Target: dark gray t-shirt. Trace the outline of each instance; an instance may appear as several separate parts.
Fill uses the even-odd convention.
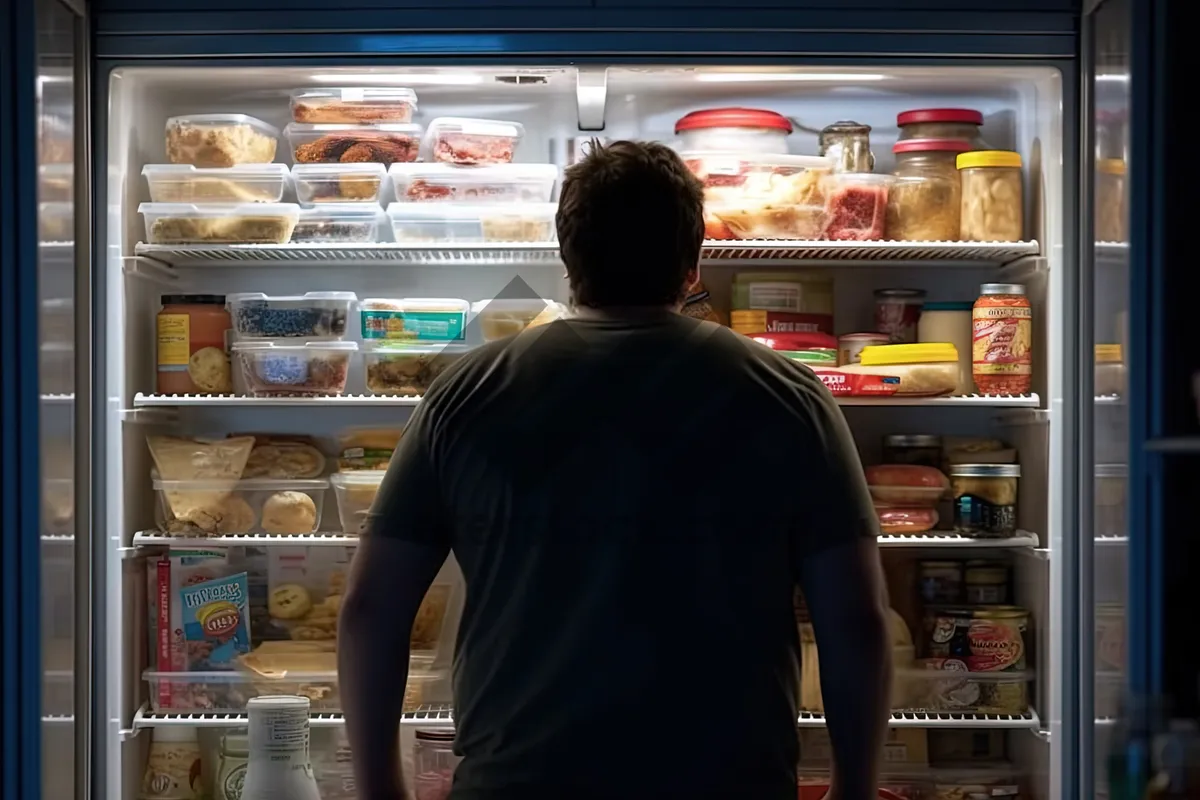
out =
[[[464,759],[456,774],[453,800],[632,798],[795,800],[798,635],[792,607],[798,557],[878,531],[853,439],[832,397],[811,371],[719,325],[664,312],[627,317],[597,316],[553,323],[477,349],[444,373],[411,419],[371,515],[369,533],[452,547],[468,587],[453,669],[457,746]]]

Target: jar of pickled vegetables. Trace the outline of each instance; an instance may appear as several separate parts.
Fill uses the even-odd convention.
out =
[[[961,204],[960,237],[963,241],[1002,242],[1021,242],[1023,219],[1021,155],[1011,151],[990,150],[961,153],[956,157],[961,179]]]
[[[887,238],[893,240],[916,241],[949,241],[958,239],[960,231],[960,176],[956,164],[958,154],[971,150],[971,144],[965,140],[945,139],[907,139],[892,146],[896,161],[894,173],[897,179],[889,189],[887,212]]]

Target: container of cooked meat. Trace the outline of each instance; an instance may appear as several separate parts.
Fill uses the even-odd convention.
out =
[[[163,480],[156,475],[151,480],[159,501],[157,517],[163,530],[182,534],[193,533],[220,535],[251,533],[268,533],[282,535],[307,534],[319,530],[325,496],[330,483],[323,478],[301,479],[280,479],[260,478],[236,480]]]
[[[462,165],[476,165],[510,163],[513,159],[514,150],[524,135],[524,126],[517,122],[461,117],[441,117],[430,121],[423,140],[422,153],[425,161]]]
[[[286,203],[203,204],[173,203],[141,203],[138,210],[144,217],[147,242],[154,244],[280,244],[288,242],[299,217],[299,205]]]
[[[551,322],[565,315],[567,309],[556,302],[536,298],[532,299],[495,299],[480,301],[472,304],[472,318],[478,326],[484,343],[519,333],[526,328]]]
[[[471,306],[467,300],[451,298],[368,298],[360,302],[361,335],[364,341],[389,340],[399,344],[443,344],[449,342],[462,342],[465,338],[466,325]]]
[[[356,203],[328,203],[301,209],[298,221],[291,238],[292,243],[371,243],[390,239],[386,214],[378,204]]]
[[[359,471],[338,472],[330,475],[330,482],[334,488],[343,533],[350,535],[357,535],[361,532],[369,511],[385,475],[386,470],[357,470]]]
[[[417,106],[417,95],[413,89],[402,87],[320,87],[298,89],[291,92],[290,106],[293,120],[299,123],[320,124],[355,124],[410,123]]]
[[[885,238],[889,187],[896,181],[894,176],[869,173],[836,173],[829,176],[824,183],[825,216],[824,227],[821,238],[836,241],[859,241],[880,240]]]
[[[364,163],[360,164],[341,163],[337,164],[296,164],[292,169],[292,177],[295,183],[297,199],[302,206],[324,203],[346,203],[351,202],[378,203],[387,173],[386,167],[380,163]]]
[[[434,379],[469,351],[468,347],[460,344],[424,345],[413,345],[386,340],[364,342],[365,388],[369,394],[414,397],[425,395]]]
[[[168,118],[165,125],[165,148],[168,161],[175,164],[187,164],[204,168],[232,167],[241,164],[269,164],[275,159],[279,134],[278,129],[258,119],[242,114],[228,114],[216,113],[179,116]]]
[[[489,242],[537,243],[554,241],[556,236],[555,219],[557,203],[484,203],[476,204],[403,202],[390,204],[387,209],[396,242],[438,242],[467,244]]]
[[[461,167],[450,163],[394,163],[388,173],[393,183],[397,201],[421,202],[454,201],[474,203],[493,202],[550,202],[559,172],[557,166],[550,164],[494,164],[476,167]]]
[[[880,505],[876,504],[875,509],[879,521],[881,533],[889,535],[915,535],[927,532],[935,528],[939,521],[939,514],[936,508]]]
[[[344,392],[351,358],[358,348],[355,342],[330,341],[252,340],[235,342],[232,346],[233,356],[239,365],[247,393],[254,397],[317,396],[338,395]]]
[[[298,164],[329,163],[378,163],[387,167],[396,162],[417,161],[422,129],[418,124],[396,123],[367,126],[347,124],[309,124],[293,122],[286,127],[284,133],[292,149],[294,161]]]
[[[866,467],[865,474],[869,490],[876,503],[882,505],[915,508],[934,508],[950,486],[949,480],[940,470],[925,466],[910,464],[885,464]]]
[[[278,203],[282,199],[289,177],[287,166],[282,164],[246,164],[222,168],[199,168],[189,164],[151,164],[143,167],[142,173],[148,185],[152,202],[160,203]]]
[[[788,150],[787,136],[793,132],[793,126],[786,116],[768,110],[732,107],[700,110],[688,113],[675,123],[675,133],[681,138],[682,150],[721,150],[768,154],[786,154]]]
[[[353,292],[333,292],[322,291],[295,295],[269,295],[262,293],[239,293],[226,295],[226,304],[232,318],[233,328],[239,339],[267,339],[300,338],[307,340],[341,340],[346,334],[350,311],[357,298]]]
[[[959,373],[957,349],[950,343],[922,343],[869,346],[862,349],[859,363],[839,367],[840,372],[850,375],[871,375],[895,379],[896,395],[912,397],[932,397],[952,394],[958,385]]]

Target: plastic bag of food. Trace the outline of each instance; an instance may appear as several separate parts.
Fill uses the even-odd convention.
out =
[[[147,436],[147,442],[159,476],[165,482],[197,482],[204,488],[195,490],[169,490],[164,492],[169,507],[176,521],[185,525],[193,525],[206,532],[215,532],[218,521],[233,513],[227,506],[232,492],[241,478],[255,443],[254,437],[241,437],[218,440],[207,440],[165,436]]]

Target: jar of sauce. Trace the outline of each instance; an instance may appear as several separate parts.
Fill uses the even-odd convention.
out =
[[[955,345],[959,358],[959,380],[954,395],[970,395],[976,392],[972,366],[972,317],[973,305],[971,301],[961,302],[933,302],[924,304],[918,324],[917,340],[921,343],[932,343],[947,342]]]
[[[156,319],[157,366],[157,393],[162,394],[227,394],[232,392],[231,371],[226,339],[232,323],[222,295],[198,295],[166,295],[161,298],[163,306]]]
[[[1005,605],[1008,601],[1008,592],[1009,578],[1007,566],[1001,563],[974,560],[967,562],[964,571],[965,601],[973,605]]]
[[[911,344],[917,342],[919,320],[925,300],[926,292],[918,289],[881,289],[874,292],[876,329],[879,333],[888,334],[890,344]]]
[[[1033,346],[1032,309],[1023,284],[983,284],[972,311],[972,374],[979,393],[993,395],[1022,395],[1030,393],[1032,386],[1032,354]]]
[[[215,800],[241,800],[242,792],[249,755],[249,744],[247,735],[228,734],[220,739],[220,757],[215,790]]]
[[[912,139],[939,138],[965,140],[970,144],[969,150],[986,150],[990,147],[983,141],[980,132],[983,122],[983,116],[980,111],[969,109],[941,108],[939,109],[919,109],[902,112],[897,116],[897,125],[900,129],[899,141],[904,141]]]
[[[882,444],[883,464],[909,464],[925,466],[940,470],[942,469],[942,440],[940,436],[928,435],[893,434],[884,436]]]

